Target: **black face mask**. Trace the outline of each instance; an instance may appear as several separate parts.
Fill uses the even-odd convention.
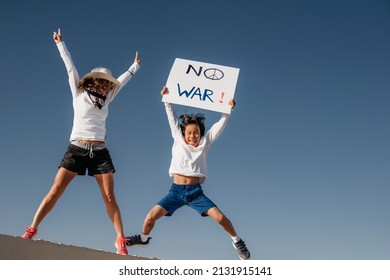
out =
[[[104,106],[106,98],[107,97],[102,95],[102,94],[89,90],[87,90],[87,92],[89,96],[95,107],[99,108],[100,109]],[[95,97],[95,99],[92,98],[91,95]]]

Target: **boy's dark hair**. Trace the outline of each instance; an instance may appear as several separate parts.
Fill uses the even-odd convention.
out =
[[[182,133],[184,137],[185,127],[190,124],[195,124],[199,125],[201,138],[202,136],[203,138],[205,131],[205,125],[204,123],[206,118],[205,117],[203,114],[197,113],[199,114],[185,114],[180,116],[179,118],[181,121],[180,128],[181,126]]]

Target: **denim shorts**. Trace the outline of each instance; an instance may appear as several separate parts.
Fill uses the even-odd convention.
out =
[[[99,150],[93,150],[93,151],[86,149],[70,144],[67,149],[61,162],[59,167],[63,167],[70,171],[75,172],[79,175],[85,175],[88,168],[88,175],[91,176],[98,174],[111,173],[109,172],[115,173],[115,169],[111,157],[107,148]]]
[[[169,212],[165,216],[170,216],[179,208],[186,205],[192,208],[198,212],[201,216],[208,216],[204,213],[213,207],[217,207],[203,192],[202,188],[200,184],[186,185],[179,185],[173,183],[170,190],[168,194],[156,204],[159,205]]]

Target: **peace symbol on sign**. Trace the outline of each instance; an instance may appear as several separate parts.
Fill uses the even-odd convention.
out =
[[[224,77],[224,73],[220,70],[215,68],[210,68],[204,71],[204,73],[205,77],[211,80],[220,80]]]

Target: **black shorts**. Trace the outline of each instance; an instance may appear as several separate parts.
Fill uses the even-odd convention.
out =
[[[93,150],[93,153],[89,150],[70,144],[68,147],[66,152],[59,167],[63,167],[70,171],[75,172],[79,175],[86,175],[86,169],[88,169],[88,175],[91,176],[98,174],[111,173],[109,172],[115,173],[115,169],[111,157],[107,148],[99,150]]]

